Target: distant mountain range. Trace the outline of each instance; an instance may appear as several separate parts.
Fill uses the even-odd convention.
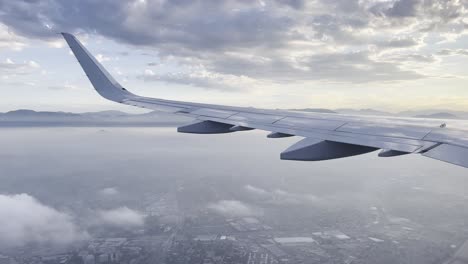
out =
[[[191,121],[190,118],[174,115],[168,113],[152,112],[141,114],[132,114],[119,111],[106,111],[82,113],[56,112],[38,111],[22,109],[4,113],[0,113],[0,126],[29,126],[33,125],[42,126],[117,126],[177,126]],[[362,109],[358,110],[352,109],[339,109],[333,110],[317,108],[308,108],[304,109],[292,109],[293,111],[346,114],[355,115],[362,115],[385,116],[426,118],[437,119],[468,119],[468,112],[456,111],[438,111],[434,110],[406,111],[397,113],[393,113],[370,109]]]
[[[428,110],[408,111],[404,111],[395,113],[382,111],[373,109],[349,109],[345,108],[332,110],[327,109],[315,108],[306,108],[304,109],[292,109],[293,111],[308,112],[331,113],[335,113],[351,115],[357,115],[380,116],[407,117],[423,118],[430,119],[468,119],[468,112],[461,111],[441,110]]]
[[[303,109],[291,109],[292,111],[305,112],[309,112],[326,113],[337,113],[337,112],[332,110],[320,108],[307,108]]]
[[[436,119],[468,119],[468,112],[462,111],[440,110],[433,110],[429,109],[425,110],[420,110],[404,111],[395,113],[376,110],[374,109],[361,109],[357,110],[353,109],[336,109],[335,112],[343,114],[358,115],[386,116],[405,117],[427,118]]]
[[[4,113],[0,113],[0,126],[14,126],[43,125],[53,125],[60,126],[64,125],[83,126],[99,126],[103,125],[108,126],[173,126],[188,122],[192,119],[189,118],[160,112],[152,112],[141,114],[132,114],[119,111],[108,111],[81,113],[56,112],[38,111],[21,109]]]
[[[424,118],[441,119],[462,119],[457,116],[453,114],[449,113],[433,113],[435,114],[421,115],[416,115],[415,117],[420,118]]]

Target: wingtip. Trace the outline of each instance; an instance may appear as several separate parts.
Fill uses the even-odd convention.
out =
[[[68,36],[69,37],[74,37],[74,35],[70,33],[66,32],[59,32],[61,33],[57,33],[63,36],[64,37]]]

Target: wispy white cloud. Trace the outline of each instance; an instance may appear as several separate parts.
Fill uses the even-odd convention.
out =
[[[239,217],[250,216],[261,215],[261,210],[245,203],[237,200],[221,200],[217,202],[209,204],[208,208],[214,211],[227,217]]]
[[[280,204],[315,204],[321,201],[321,199],[313,194],[301,193],[296,193],[290,192],[280,189],[268,190],[250,185],[244,186],[244,190],[249,194],[262,199],[262,201],[266,201],[271,203]]]
[[[120,193],[118,189],[119,188],[113,187],[106,187],[108,188],[104,188],[98,191],[100,192],[97,192],[101,195],[108,196],[114,196],[119,194]]]
[[[98,211],[98,219],[99,223],[116,227],[125,228],[130,228],[141,227],[144,223],[145,215],[137,211],[131,209],[127,207],[121,207],[115,209]]]
[[[111,58],[104,55],[100,53],[96,54],[96,59],[101,63],[106,61],[110,61],[111,59]]]
[[[240,76],[228,74],[224,74],[208,71],[202,68],[193,68],[188,71],[182,71],[174,73],[156,74],[152,69],[145,69],[144,74],[137,77],[147,82],[151,82],[158,81],[172,84],[187,85],[207,89],[226,91],[234,91],[247,90],[247,88],[252,87],[257,83],[252,79],[245,76]]]

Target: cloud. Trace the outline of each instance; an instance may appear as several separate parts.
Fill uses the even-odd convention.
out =
[[[96,59],[101,63],[106,61],[110,61],[112,59],[104,55],[99,53],[99,54],[96,55]]]
[[[257,187],[249,185],[244,186],[244,190],[251,195],[255,196],[256,198],[260,198],[264,201],[276,204],[308,204],[313,203],[315,204],[321,200],[316,196],[311,194],[301,193],[292,193],[281,189],[277,189],[270,191]]]
[[[285,204],[306,204],[315,203],[319,201],[319,198],[311,194],[300,194],[292,193],[279,189],[272,191],[272,193],[276,202],[276,203]]]
[[[412,22],[417,23],[416,18],[420,24],[427,23],[429,19],[432,23],[440,25],[452,25],[450,26],[458,25],[467,12],[468,4],[466,1],[456,1],[434,0],[397,0],[395,1],[388,1],[378,2],[371,7],[371,11],[375,14],[383,15],[395,19],[400,19],[406,22]]]
[[[466,49],[445,49],[438,52],[437,51],[437,55],[446,56],[452,56],[457,55],[468,56],[468,50]]]
[[[422,1],[419,0],[397,0],[399,1],[395,1],[392,7],[388,8],[385,12],[386,16],[397,17],[412,17],[416,16],[418,3]]]
[[[259,215],[261,214],[260,210],[246,204],[240,201],[234,200],[222,200],[215,203],[208,204],[208,208],[218,213],[227,217],[237,217],[252,216]]]
[[[75,90],[77,89],[77,86],[67,83],[66,83],[62,85],[48,86],[48,89],[51,90],[57,91],[64,90],[66,91]]]
[[[289,26],[288,19],[280,14],[276,15],[270,12],[264,12],[266,7],[255,1],[193,1],[189,0],[169,1],[150,0],[144,1],[125,0],[121,1],[104,0],[100,1],[84,0],[71,0],[66,3],[56,0],[36,0],[38,1],[18,2],[2,1],[0,7],[3,12],[0,17],[2,22],[24,35],[33,37],[46,38],[52,38],[55,31],[74,31],[78,30],[95,31],[106,36],[111,36],[133,44],[145,45],[158,43],[163,44],[180,45],[184,43],[188,46],[199,49],[218,48],[228,45],[247,45],[252,42],[274,38]],[[300,1],[277,1],[281,6],[285,4],[295,7],[300,7]],[[141,25],[149,25],[155,22],[158,24],[158,28],[149,30]],[[102,13],[113,13],[103,17]],[[228,31],[235,34],[224,34]]]
[[[12,80],[15,83],[22,85],[35,85],[35,83],[30,81],[26,82],[18,82],[18,77],[20,76],[31,75],[40,71],[41,66],[37,62],[32,60],[21,62],[17,62],[7,57],[3,62],[0,62],[0,78],[4,81]]]
[[[258,195],[260,196],[264,196],[269,194],[270,193],[261,188],[250,185],[246,185],[244,188],[244,189],[252,194]]]
[[[304,7],[305,5],[305,1],[303,0],[274,0],[279,4],[285,5],[291,7],[295,9],[299,9]]]
[[[173,73],[157,74],[152,70],[146,69],[143,74],[137,77],[147,82],[152,82],[157,81],[175,84],[192,86],[211,90],[232,91],[239,91],[253,85],[255,81],[245,76],[239,76],[206,71],[208,70],[201,68],[192,68],[187,72],[179,72]]]
[[[121,207],[116,209],[108,210],[102,210],[98,212],[98,218],[100,223],[116,227],[125,228],[132,228],[139,227],[143,226],[145,217],[142,213],[128,208],[129,207]]]
[[[412,47],[416,46],[420,44],[420,40],[410,37],[398,37],[396,38],[389,39],[382,41],[377,41],[375,44],[380,47],[389,48],[405,48]]]
[[[16,195],[0,195],[0,219],[2,219],[0,226],[0,247],[6,247],[23,246],[29,243],[50,243],[60,245],[71,243],[88,238],[88,234],[80,230],[75,224],[71,216],[43,204],[28,194],[18,194]]]
[[[213,66],[215,70],[230,72],[236,75],[243,75],[250,78],[271,79],[271,78],[286,81],[321,80],[326,80],[340,82],[350,82],[359,83],[381,81],[387,81],[410,80],[424,78],[423,74],[410,70],[405,70],[397,63],[393,63],[389,61],[381,61],[375,58],[367,51],[360,52],[330,53],[323,53],[306,56],[297,59],[293,62],[269,60],[261,62],[243,58],[231,58]]]
[[[100,192],[97,192],[101,195],[106,196],[114,196],[118,194],[119,194],[119,190],[115,187],[107,187],[109,188],[104,188],[98,191]]]
[[[427,64],[428,63],[433,63],[438,61],[438,57],[437,57],[433,55],[411,54],[399,54],[401,55],[397,55],[389,57],[389,60],[399,61],[400,62],[411,62]]]
[[[114,1],[72,0],[68,1],[50,0],[29,1],[0,1],[0,21],[16,35],[42,39],[52,43],[57,37],[53,32],[62,31],[100,35],[123,43],[157,49],[157,61],[163,64],[169,60],[175,62],[183,69],[170,74],[156,75],[140,74],[138,78],[148,81],[158,81],[221,90],[235,90],[257,87],[266,82],[277,83],[294,80],[299,81],[324,80],[335,82],[356,83],[415,80],[429,77],[393,58],[410,53],[416,56],[428,56],[419,52],[432,37],[448,41],[458,38],[467,32],[468,1],[422,0],[367,1],[351,0],[317,0],[313,1],[293,0],[258,1],[230,0],[211,1],[193,0],[164,1],[156,0],[136,1],[132,0]],[[101,61],[107,58],[98,56]]]
[[[0,49],[9,49],[17,51],[21,50],[28,45],[26,45],[27,40],[23,37],[19,36],[12,31],[8,29],[8,27],[2,24],[0,24]]]
[[[36,62],[32,60],[19,63],[14,61],[9,58],[6,58],[4,62],[0,62],[0,69],[4,70],[5,71],[16,71],[19,73],[24,73],[22,74],[30,73],[33,69],[37,69],[41,66]]]

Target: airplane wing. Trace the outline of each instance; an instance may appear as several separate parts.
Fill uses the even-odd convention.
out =
[[[319,113],[314,113],[279,110],[273,110],[195,103],[144,97],[133,94],[119,84],[81,43],[76,37],[68,33],[61,33],[64,37],[96,91],[106,99],[123,104],[187,116],[195,118],[196,122],[179,127],[178,132],[186,133],[205,134],[231,133],[256,129],[270,131],[268,138],[279,138],[297,136],[304,138],[281,153],[280,157],[284,160],[316,161],[340,158],[381,150],[378,156],[383,157],[390,157],[411,154],[419,154],[432,158],[468,168],[468,130],[456,129],[450,124],[435,120],[408,118],[372,117]]]

